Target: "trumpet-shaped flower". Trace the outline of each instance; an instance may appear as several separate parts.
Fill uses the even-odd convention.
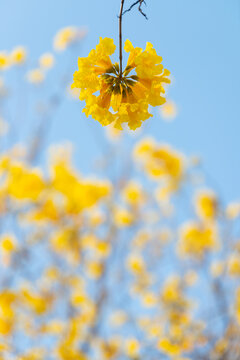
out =
[[[87,58],[79,58],[78,63],[79,70],[74,73],[74,81],[71,87],[80,89],[80,100],[85,100],[86,104],[84,111],[87,117],[90,115],[104,126],[112,124],[118,129],[122,130],[122,124],[127,123],[130,129],[134,130],[141,126],[142,122],[152,116],[148,111],[149,105],[154,106],[158,106],[165,103],[164,92],[165,94],[163,83],[170,83],[169,76],[170,72],[162,67],[162,59],[153,48],[152,44],[147,43],[145,50],[138,48],[134,48],[129,39],[125,43],[125,51],[129,53],[129,56],[126,68],[122,72],[118,63],[113,64],[110,57],[115,51],[116,47],[110,38],[100,38],[99,44],[89,54]]]

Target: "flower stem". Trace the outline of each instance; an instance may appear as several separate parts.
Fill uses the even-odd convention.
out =
[[[120,78],[122,75],[122,19],[124,3],[125,0],[121,0],[121,3],[119,17],[119,60],[120,74]]]

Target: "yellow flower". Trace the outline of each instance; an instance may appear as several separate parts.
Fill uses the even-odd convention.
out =
[[[16,248],[16,241],[15,239],[12,235],[8,234],[4,234],[6,235],[2,235],[0,239],[1,243],[2,250],[7,253],[9,253],[13,252]]]
[[[235,309],[235,312],[238,323],[240,324],[240,287],[238,287],[236,291]]]
[[[80,95],[80,89],[74,88],[71,87],[71,84],[69,84],[66,88],[66,90],[67,96],[74,100],[78,100]]]
[[[47,199],[47,200],[43,202],[37,210],[30,214],[30,220],[39,221],[56,221],[59,219],[58,208],[57,206],[52,199]]]
[[[102,354],[101,359],[106,359],[113,360],[117,358],[118,356],[119,351],[121,348],[121,340],[117,337],[114,336],[106,342],[106,339],[103,343],[103,340],[100,341],[101,350]]]
[[[48,69],[53,67],[55,61],[54,56],[50,53],[44,53],[39,59],[39,64],[41,68]]]
[[[143,258],[139,255],[132,254],[128,257],[127,262],[127,266],[130,271],[136,275],[138,275],[142,274],[145,270],[145,264]]]
[[[90,210],[86,212],[87,216],[88,223],[90,227],[95,227],[99,226],[104,223],[105,219],[106,220],[104,212],[100,209],[95,207],[96,208],[90,208]]]
[[[215,261],[211,264],[210,271],[212,276],[214,277],[218,277],[222,275],[224,271],[224,262],[220,261]]]
[[[7,290],[3,290],[0,294],[0,334],[3,335],[8,335],[13,330],[14,322],[14,312],[12,306],[15,302],[16,298],[15,294]]]
[[[198,193],[195,198],[195,206],[198,216],[204,220],[213,220],[216,216],[217,214],[218,204],[216,195],[213,192],[209,190],[203,190],[199,192]]]
[[[104,241],[99,241],[96,245],[96,250],[97,254],[99,257],[103,257],[103,258],[108,256],[111,250],[110,244],[108,242]]]
[[[180,355],[182,350],[181,346],[177,343],[172,342],[171,340],[167,338],[162,338],[158,343],[158,348],[165,353],[171,356],[173,356]]]
[[[133,155],[138,162],[143,165],[144,170],[148,176],[156,180],[161,180],[160,184],[156,191],[156,198],[160,204],[164,201],[168,200],[171,194],[177,191],[184,176],[185,168],[185,160],[182,154],[173,149],[169,145],[163,144],[159,144],[150,138],[145,138],[136,144]]]
[[[97,279],[102,275],[103,271],[103,267],[102,263],[94,261],[89,261],[87,265],[87,272],[88,276],[94,279]]]
[[[177,108],[175,103],[171,101],[167,101],[160,109],[161,114],[162,118],[168,121],[173,120],[177,115]]]
[[[147,307],[151,307],[155,306],[157,302],[157,298],[155,294],[152,292],[148,292],[146,293],[145,293],[142,299],[143,305]]]
[[[27,54],[26,50],[23,46],[19,46],[15,48],[14,48],[11,53],[10,55],[11,63],[17,65],[21,65],[25,63],[26,62]]]
[[[121,139],[122,131],[118,129],[113,126],[113,124],[110,124],[106,129],[106,136],[110,141],[115,142]],[[74,90],[73,88],[72,90]],[[77,90],[76,88],[75,90]]]
[[[80,40],[85,37],[86,34],[86,30],[82,29],[82,30],[78,28],[73,26],[69,26],[59,30],[55,36],[54,41],[54,48],[58,51],[62,51],[72,44]]]
[[[111,185],[107,181],[93,180],[83,180],[71,167],[68,160],[63,158],[58,158],[53,162],[51,167],[52,175],[52,188],[61,193],[65,198],[65,205],[66,209],[69,214],[78,214],[83,210],[91,207],[97,203],[100,200],[105,197],[110,193],[111,189]]]
[[[4,51],[0,51],[0,72],[1,70],[5,70],[9,67],[10,63],[10,59],[8,54]]]
[[[211,225],[203,225],[193,222],[183,225],[180,232],[179,246],[179,250],[181,255],[185,255],[194,256],[202,258],[206,251],[211,251],[215,250],[218,246],[217,235],[217,228]]]
[[[51,238],[51,243],[52,247],[57,253],[61,253],[66,257],[67,257],[69,262],[73,263],[77,263],[79,262],[80,254],[80,245],[79,236],[76,230],[71,227],[66,227],[56,232],[55,232]]]
[[[174,276],[169,277],[166,281],[164,285],[162,295],[162,299],[163,303],[168,304],[174,304],[180,302],[182,297],[181,292],[181,284],[180,279],[179,277],[174,275]]]
[[[51,304],[51,302],[49,296],[44,296],[36,294],[31,292],[27,289],[23,289],[22,292],[22,302],[34,312],[38,315],[42,315],[43,314],[48,310]]]
[[[45,185],[41,175],[38,171],[26,168],[22,165],[14,165],[10,167],[8,180],[7,184],[7,188],[9,195],[16,199],[23,200],[33,200],[33,201],[37,200],[40,195],[44,189]]]
[[[129,357],[133,358],[137,357],[138,354],[140,350],[140,345],[137,339],[133,338],[129,338],[131,339],[126,340],[126,346],[125,344],[126,349],[126,353]]]
[[[41,69],[35,68],[37,69],[30,70],[27,74],[27,79],[30,83],[35,84],[40,84],[44,81],[45,77],[45,76]]]
[[[166,178],[174,181],[174,183],[180,181],[183,175],[184,171],[184,159],[182,155],[168,145],[155,143],[154,140],[146,138],[141,141],[135,146],[134,153],[134,157],[142,163],[147,174],[152,177],[157,179]],[[171,186],[174,187],[172,182]]]
[[[227,206],[226,211],[226,216],[227,218],[232,220],[240,216],[240,202],[232,202]]]
[[[163,95],[165,92],[163,85],[165,83],[170,83],[169,76],[170,72],[163,68],[161,57],[157,55],[151,44],[147,43],[145,50],[138,48],[134,48],[128,39],[125,44],[125,51],[130,53],[125,70],[121,73],[118,63],[113,64],[110,57],[115,51],[116,47],[110,38],[100,38],[99,44],[89,54],[87,58],[79,58],[78,63],[79,70],[74,73],[74,81],[71,87],[81,89],[80,96],[80,100],[85,100],[86,104],[84,111],[87,116],[91,115],[93,119],[97,120],[104,126],[112,124],[118,129],[122,130],[122,124],[127,123],[130,129],[134,130],[141,126],[142,122],[152,116],[148,111],[149,105],[154,106],[162,105],[166,101]]]
[[[118,208],[115,209],[114,216],[114,220],[116,224],[120,227],[124,227],[129,226],[133,223],[134,219],[132,213],[130,212],[126,209],[118,207]]]
[[[228,262],[228,271],[231,276],[240,276],[240,255],[236,254],[233,254],[229,257]]]
[[[140,248],[144,247],[151,238],[151,234],[147,231],[144,230],[140,230],[138,233],[137,232],[133,241],[133,245]]]
[[[144,195],[140,184],[134,181],[132,181],[128,183],[123,190],[123,191],[122,195],[124,199],[128,204],[133,206],[137,206],[143,202]]]

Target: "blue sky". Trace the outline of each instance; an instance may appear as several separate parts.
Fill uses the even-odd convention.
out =
[[[189,155],[201,155],[207,171],[218,185],[226,200],[240,199],[239,185],[240,181],[240,93],[239,89],[240,79],[240,48],[239,44],[240,26],[240,0],[146,0],[148,5],[145,10],[149,18],[148,22],[135,10],[124,16],[123,27],[123,39],[129,38],[134,45],[144,47],[149,40],[163,58],[163,63],[172,73],[174,80],[169,90],[169,97],[177,103],[179,110],[179,115],[173,123],[164,123],[156,111],[154,118],[149,120],[144,130],[144,134],[154,136],[157,140],[169,143]],[[117,18],[120,0],[91,0],[87,1],[79,0],[0,0],[0,48],[8,50],[19,44],[25,45],[29,50],[31,58],[36,60],[43,52],[52,50],[52,39],[57,30],[68,25],[86,26],[89,31],[78,56],[85,56],[97,44],[99,36],[113,37],[117,44],[118,38],[118,29]],[[75,155],[83,170],[90,172],[89,164],[99,150],[96,138],[102,139],[104,131],[100,125],[82,114],[80,104],[70,101],[58,110],[48,136],[48,143],[70,140],[75,144],[76,151]],[[58,56],[54,76],[50,74],[49,83],[61,75],[59,63],[70,64],[72,71],[77,68],[77,54],[73,56],[64,54]],[[126,0],[126,6],[133,1]]]

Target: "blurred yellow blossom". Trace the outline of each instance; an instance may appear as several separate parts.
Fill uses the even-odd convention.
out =
[[[117,327],[120,326],[122,326],[127,320],[127,316],[126,312],[122,311],[123,310],[118,310],[111,314],[110,319],[111,324],[112,324]]]
[[[86,35],[86,30],[82,29],[72,26],[68,26],[58,31],[54,38],[54,44],[53,42],[54,49],[58,51],[62,51],[72,44],[83,39]]]
[[[32,83],[33,84],[40,84],[44,81],[45,77],[45,76],[42,70],[37,68],[29,71],[28,70],[27,77],[28,82]]]
[[[110,125],[106,127],[106,135],[109,140],[114,141],[120,140],[122,135],[122,131],[118,129],[112,124],[110,124]],[[73,89],[71,90],[79,90],[75,88]]]
[[[157,144],[154,140],[150,139],[143,139],[136,145],[134,151],[134,155],[136,159],[143,163],[144,168],[147,173],[152,177],[158,179],[165,177],[175,181],[179,181],[183,175],[184,169],[184,159],[182,155],[167,145]]]
[[[191,286],[195,285],[198,280],[198,274],[194,271],[193,270],[189,270],[188,273],[187,271],[184,277],[185,282],[187,286]]]
[[[223,262],[218,260],[219,261],[215,260],[211,265],[210,270],[212,276],[214,277],[218,277],[222,275],[224,271],[224,264]]]
[[[160,113],[163,119],[170,121],[177,117],[177,108],[176,104],[172,101],[168,100],[161,108],[160,106]]]
[[[130,339],[126,340],[125,349],[126,347],[126,354],[132,358],[137,356],[140,350],[140,344],[137,339],[133,338],[128,338]]]
[[[6,290],[2,290],[0,293],[0,334],[3,335],[7,335],[11,333],[13,329],[14,325],[14,317],[15,313],[13,307],[14,303],[16,300],[16,296],[13,292]]]
[[[14,198],[21,200],[37,200],[40,195],[45,187],[44,181],[41,173],[36,169],[29,169],[20,164],[16,164],[11,166],[9,170],[9,174],[7,182],[7,189],[9,194]]]
[[[78,100],[79,98],[80,93],[80,89],[70,87],[72,86],[70,85],[68,85],[66,89],[68,95],[69,95],[71,99]]]
[[[21,46],[17,46],[19,47],[14,48],[11,53],[10,56],[11,63],[15,65],[22,65],[26,62],[27,56],[27,52],[25,48],[26,47]]]
[[[124,227],[129,226],[133,223],[134,219],[134,218],[131,212],[126,209],[121,207],[117,207],[114,212],[114,220],[116,224],[120,227]]]
[[[204,220],[212,220],[216,217],[218,208],[218,203],[217,198],[213,191],[209,190],[201,190],[200,192],[199,190],[195,197],[195,208],[198,216]]]
[[[127,259],[127,266],[128,268],[133,274],[138,275],[142,274],[145,270],[145,264],[143,259],[140,255],[136,254],[131,254]]]
[[[131,181],[124,187],[123,192],[122,194],[125,201],[129,204],[133,206],[137,206],[141,204],[143,202],[144,198],[143,190],[142,189],[140,184],[135,181]]]
[[[175,343],[170,340],[171,339],[166,338],[162,338],[158,343],[158,348],[168,355],[173,356],[180,355],[182,350],[181,344]]]
[[[240,276],[240,254],[233,254],[229,257],[228,262],[228,271],[231,276]]]
[[[229,203],[226,209],[226,214],[227,218],[232,219],[234,219],[240,216],[240,202],[231,202],[233,203]]]
[[[180,233],[179,246],[179,251],[181,255],[185,255],[194,256],[202,258],[207,251],[215,251],[218,247],[218,239],[217,230],[215,226],[208,225],[204,226],[195,222],[191,222],[186,224],[182,226]]]
[[[0,71],[2,70],[6,70],[10,65],[10,58],[8,54],[4,51],[0,51]]]
[[[49,69],[53,67],[55,62],[55,58],[54,58],[53,54],[49,53],[45,53],[40,56],[39,61],[40,68],[47,69]]]
[[[238,323],[240,324],[240,288],[239,286],[236,290],[236,294],[235,307],[235,312]]]
[[[143,305],[147,307],[151,307],[155,306],[157,302],[157,298],[155,294],[152,292],[148,292],[144,294],[142,300]]]
[[[16,249],[16,241],[15,236],[14,236],[10,234],[3,234],[0,239],[1,247],[4,252],[9,253],[10,253]]]
[[[89,277],[96,279],[100,277],[102,275],[103,271],[103,267],[102,263],[94,261],[89,261],[87,265],[87,273]]]
[[[23,288],[21,293],[22,297],[22,301],[26,307],[28,307],[34,312],[38,315],[40,315],[46,312],[50,308],[52,300],[47,294],[41,295],[43,294],[37,294],[34,292],[26,288]]]

